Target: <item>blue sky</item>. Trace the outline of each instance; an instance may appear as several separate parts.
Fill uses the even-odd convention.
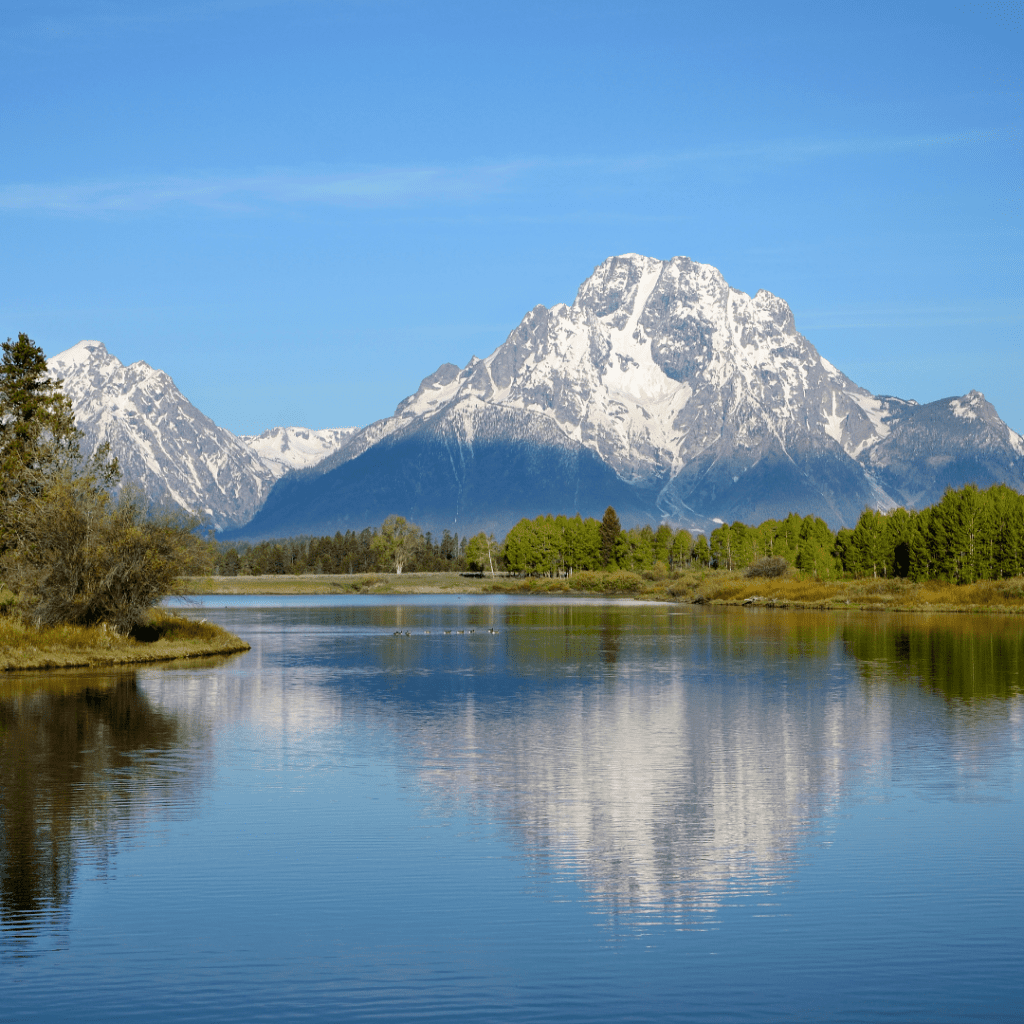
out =
[[[283,425],[358,426],[386,415],[441,363],[490,354],[533,305],[569,301],[596,265],[612,254],[682,255],[717,266],[734,288],[767,289],[789,301],[799,328],[825,356],[869,390],[927,401],[979,388],[1013,428],[1024,432],[1024,295],[1021,254],[1024,3],[726,4],[565,2],[467,3],[303,0],[213,0],[140,2],[5,0],[0,11],[0,332],[26,331],[51,355],[86,337],[101,340],[125,363],[140,359],[168,371],[198,408],[237,434]]]

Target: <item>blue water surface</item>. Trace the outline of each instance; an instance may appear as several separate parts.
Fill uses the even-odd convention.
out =
[[[220,622],[253,644],[244,656],[113,673],[51,673],[44,688],[14,677],[0,693],[0,784],[3,836],[0,884],[0,1021],[416,1021],[1016,1021],[1024,1004],[1023,630],[1015,620],[716,610],[625,602],[353,596],[203,599],[187,613]]]

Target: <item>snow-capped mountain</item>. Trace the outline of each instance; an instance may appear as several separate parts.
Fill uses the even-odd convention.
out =
[[[360,429],[356,427],[331,428],[316,430],[299,427],[275,427],[256,435],[239,435],[238,438],[256,453],[277,479],[288,472],[313,466],[345,446]]]
[[[394,416],[366,427],[317,467],[283,478],[244,534],[255,536],[364,527],[397,511],[432,529],[506,528],[523,515],[557,512],[600,514],[608,503],[632,520],[669,520],[700,528],[718,519],[757,522],[793,511],[819,514],[833,526],[852,525],[865,506],[923,505],[938,499],[947,484],[1006,482],[1020,489],[1024,483],[1024,443],[976,392],[922,406],[910,400],[869,394],[829,362],[797,330],[786,302],[764,290],[751,297],[730,287],[717,269],[680,257],[666,261],[630,254],[606,260],[581,287],[572,305],[537,306],[491,355],[460,368],[446,362],[397,407]]]
[[[90,452],[106,440],[119,461],[123,480],[139,484],[155,502],[170,502],[208,517],[218,529],[248,522],[263,503],[277,476],[249,446],[205,416],[187,400],[167,374],[140,361],[126,367],[98,341],[83,341],[48,360],[50,373],[63,379],[63,389],[72,402],[77,424],[84,434],[83,452]]]

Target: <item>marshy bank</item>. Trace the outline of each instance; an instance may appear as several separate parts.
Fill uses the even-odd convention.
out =
[[[249,644],[218,625],[158,610],[150,613],[145,622],[127,635],[120,635],[104,626],[61,625],[37,628],[13,616],[0,617],[0,670],[51,669],[135,664],[228,654],[249,650]]]
[[[182,578],[180,592],[193,595],[236,594],[520,594],[590,596],[629,596],[641,599],[694,604],[846,610],[935,611],[1024,613],[1024,577],[957,585],[939,581],[913,582],[899,577],[825,581],[808,578],[750,578],[741,571],[698,569],[663,575],[656,573],[581,571],[567,577],[516,577],[453,573],[379,573],[326,575],[208,576]]]

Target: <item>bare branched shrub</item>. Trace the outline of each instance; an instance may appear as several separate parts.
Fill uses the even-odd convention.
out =
[[[790,569],[790,565],[784,558],[777,556],[759,558],[749,565],[744,571],[744,577],[779,578],[786,576]]]
[[[196,518],[180,511],[166,511],[150,514],[142,492],[125,489],[113,505],[103,525],[100,561],[103,573],[96,595],[92,615],[99,620],[108,622],[121,633],[126,633],[141,621],[147,611],[172,589],[178,576],[187,573],[200,554],[201,543],[195,532],[199,524]]]

